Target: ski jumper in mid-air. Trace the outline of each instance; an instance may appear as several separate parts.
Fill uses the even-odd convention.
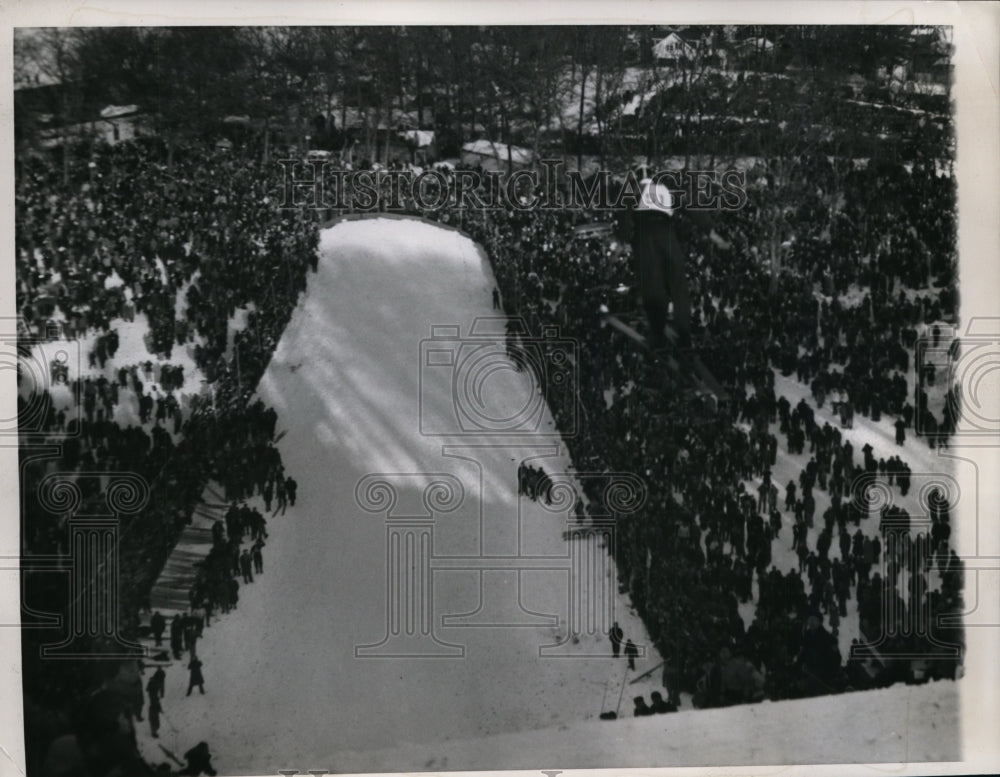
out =
[[[664,347],[667,342],[666,331],[669,307],[673,304],[672,326],[677,335],[679,348],[686,349],[691,348],[691,307],[686,276],[686,250],[678,236],[673,197],[665,185],[646,177],[639,182],[643,192],[632,216],[632,241],[633,255],[636,259],[638,284],[650,329],[650,346],[655,349]]]
[[[637,284],[649,327],[649,335],[645,337],[604,307],[602,319],[633,341],[653,353],[653,358],[675,372],[680,371],[698,386],[699,391],[714,397],[715,408],[729,401],[728,393],[696,354],[692,336],[692,314],[686,272],[688,250],[684,236],[691,235],[690,228],[696,226],[704,228],[707,237],[720,248],[728,248],[729,244],[713,230],[709,214],[683,209],[679,199],[675,199],[666,185],[646,175],[644,170],[639,182],[638,195],[630,195],[635,207],[621,211],[612,228],[622,242],[630,243],[635,260]]]

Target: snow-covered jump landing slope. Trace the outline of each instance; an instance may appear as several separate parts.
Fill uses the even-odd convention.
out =
[[[240,590],[239,609],[213,624],[199,644],[207,694],[185,697],[187,673],[177,661],[169,672],[161,743],[178,753],[205,739],[221,774],[275,774],[280,769],[348,771],[603,767],[616,766],[919,760],[952,757],[953,737],[934,738],[934,726],[951,733],[957,713],[956,686],[888,691],[798,702],[612,721],[597,719],[603,709],[631,716],[631,697],[660,689],[660,671],[632,684],[628,681],[660,662],[641,623],[619,595],[605,548],[562,538],[573,503],[548,506],[517,496],[517,465],[525,459],[557,476],[571,467],[545,407],[534,417],[535,388],[527,375],[514,370],[503,349],[503,321],[480,322],[480,331],[497,333],[468,344],[474,320],[493,315],[491,270],[478,248],[461,234],[419,221],[380,218],[339,223],[322,232],[319,263],[257,391],[278,413],[283,463],[299,483],[297,505],[270,519],[263,574]],[[633,673],[611,656],[603,627],[612,617],[644,651]],[[535,434],[497,435],[507,421]]]
[[[283,515],[270,517],[263,575],[240,590],[239,609],[211,626],[198,648],[204,667],[206,695],[185,697],[186,673],[181,666],[169,673],[165,712],[178,733],[166,728],[162,743],[184,748],[206,739],[221,773],[258,774],[337,763],[339,754],[441,743],[596,719],[603,709],[631,709],[631,696],[659,688],[660,672],[624,689],[625,661],[611,659],[602,619],[612,615],[645,651],[631,677],[660,662],[641,623],[619,596],[605,549],[591,547],[590,588],[574,600],[582,637],[568,641],[572,545],[562,537],[571,503],[548,507],[517,496],[517,464],[526,459],[552,473],[566,472],[569,464],[544,403],[535,419],[536,390],[527,375],[514,370],[503,349],[503,320],[480,323],[480,330],[497,332],[471,351],[463,344],[476,318],[493,316],[493,274],[477,246],[459,233],[417,221],[380,218],[339,223],[321,233],[321,259],[257,391],[279,414],[280,447],[286,469],[298,480],[298,502]],[[510,768],[518,755],[485,740],[464,768]],[[398,639],[390,640],[389,590],[398,591]],[[506,419],[531,435],[501,436],[476,433],[476,428],[503,429]],[[469,417],[456,417],[455,372]],[[427,345],[433,326],[444,326],[444,336]],[[399,556],[390,557],[387,544],[399,541]],[[403,757],[400,768],[426,768]],[[628,746],[607,748],[624,759]],[[463,372],[471,357],[482,365]],[[363,755],[352,766],[365,768]]]

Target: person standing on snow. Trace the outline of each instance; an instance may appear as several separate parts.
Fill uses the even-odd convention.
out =
[[[156,671],[147,683],[146,688],[151,704],[154,697],[159,698],[164,696],[165,690],[165,673],[162,667],[158,667]]]
[[[154,636],[155,644],[158,647],[162,645],[162,637],[166,627],[166,622],[162,614],[158,610],[152,614],[150,624],[151,632]]]
[[[162,708],[159,698],[151,694],[149,701],[148,713],[150,728],[150,733],[153,738],[158,738],[158,732],[160,725],[160,715]]]
[[[237,608],[239,596],[239,582],[234,578],[229,578],[227,582],[228,588],[228,596],[227,600],[230,608],[234,610]]]
[[[244,549],[240,557],[240,567],[244,584],[253,583],[252,568],[252,563],[251,558],[247,549]]]
[[[272,509],[272,504],[274,496],[274,486],[273,481],[269,480],[266,483],[262,493],[265,504],[266,512],[270,513]]]
[[[638,650],[635,644],[629,638],[625,644],[624,654],[628,661],[628,667],[631,671],[635,669],[635,660],[638,656]]]
[[[906,437],[905,433],[906,425],[902,418],[896,420],[895,425],[895,438],[896,444],[902,446],[905,442]]]
[[[193,656],[188,666],[190,673],[189,680],[189,684],[186,695],[189,696],[194,687],[198,687],[202,695],[204,695],[204,678],[201,669],[202,663],[197,657]]]
[[[184,621],[184,627],[183,632],[185,649],[193,656],[196,651],[196,646],[198,635],[196,621],[193,615],[186,615]]]
[[[277,505],[275,509],[275,513],[276,515],[279,511],[284,514],[287,507],[287,483],[283,476],[279,473],[276,479],[276,489]]]
[[[262,549],[265,544],[262,539],[258,539],[254,544],[251,549],[252,558],[254,567],[254,572],[259,575],[263,573],[263,568]]]
[[[171,622],[170,629],[171,650],[175,659],[180,659],[183,647],[184,625],[183,615],[177,612]]]
[[[622,639],[624,635],[622,630],[616,621],[609,633],[609,637],[613,652],[614,657],[619,657]]]

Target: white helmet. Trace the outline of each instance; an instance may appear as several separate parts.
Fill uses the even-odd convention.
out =
[[[666,185],[659,180],[654,181],[649,175],[647,166],[643,164],[640,169],[640,186],[643,188],[637,210],[656,210],[673,216],[674,208],[674,202],[671,194]]]

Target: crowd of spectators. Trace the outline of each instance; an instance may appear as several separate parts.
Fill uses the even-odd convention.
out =
[[[32,570],[31,557],[54,553],[70,562],[68,514],[54,514],[39,500],[39,485],[54,474],[77,485],[82,496],[79,514],[101,501],[116,472],[139,476],[149,494],[146,508],[122,519],[118,550],[120,639],[134,642],[151,587],[211,478],[222,484],[233,501],[264,493],[294,494],[294,481],[285,475],[274,442],[276,414],[249,399],[305,285],[308,269],[317,267],[315,214],[274,208],[279,178],[246,155],[179,148],[168,167],[165,149],[153,139],[94,148],[74,160],[68,178],[47,158],[26,157],[19,166],[16,187],[17,304],[23,357],[29,363],[48,351],[32,346],[58,336],[81,343],[80,374],[72,374],[65,361],[34,365],[49,380],[30,384],[20,369],[19,417],[38,419],[31,430],[37,451],[26,442],[21,446],[26,605],[40,612],[65,613],[70,604],[60,575]],[[54,640],[50,630],[28,628],[24,631],[26,732],[29,758],[36,774],[51,742],[75,734],[92,774],[141,774],[147,771],[138,758],[130,716],[117,695],[105,693],[113,662],[39,660],[40,647]],[[140,314],[148,321],[144,355],[121,354],[115,321],[134,322]],[[84,650],[106,647],[100,637],[84,637]],[[205,382],[194,380],[180,356],[187,356]],[[238,309],[249,311],[244,328],[232,325]],[[219,609],[235,604],[206,595]]]
[[[961,651],[961,626],[943,627],[942,615],[961,613],[962,564],[943,539],[930,554],[930,529],[898,507],[866,508],[871,477],[907,496],[911,471],[899,455],[876,460],[869,445],[856,453],[837,427],[816,422],[811,404],[775,395],[775,375],[793,376],[808,387],[816,407],[836,401],[846,429],[856,413],[878,423],[885,414],[896,418],[898,445],[918,421],[940,434],[926,437],[927,445],[944,444],[955,420],[946,401],[934,408],[911,370],[914,344],[955,314],[953,217],[954,185],[930,163],[875,165],[817,172],[803,161],[792,174],[816,176],[817,202],[788,215],[781,262],[775,263],[758,248],[768,243],[770,226],[761,214],[772,181],[751,189],[747,209],[717,215],[726,248],[690,227],[686,233],[696,348],[736,401],[714,418],[691,406],[680,382],[668,379],[636,347],[599,321],[601,305],[626,315],[638,308],[628,248],[607,240],[577,240],[573,228],[588,214],[539,211],[463,215],[463,228],[488,249],[506,310],[537,336],[551,324],[579,343],[579,408],[548,395],[557,426],[568,432],[582,418],[581,433],[565,437],[578,468],[644,473],[651,494],[645,512],[619,521],[617,562],[621,579],[666,661],[663,684],[676,702],[678,690],[691,693],[698,706],[802,696],[955,675]],[[781,506],[771,474],[781,444],[789,453],[809,460]],[[860,640],[842,652],[837,636],[850,599],[860,620]],[[798,558],[797,568],[777,569],[773,545],[789,541]],[[748,627],[739,606],[753,600],[756,580],[756,602]],[[946,516],[932,525],[939,537],[950,534]]]
[[[816,694],[955,673],[955,658],[893,661],[893,652],[931,653],[927,645],[961,642],[960,630],[928,636],[907,626],[915,619],[961,612],[961,566],[948,544],[948,508],[943,497],[928,527],[893,512],[864,509],[857,483],[871,475],[905,494],[909,478],[902,460],[877,461],[865,450],[861,461],[836,428],[816,422],[810,404],[777,396],[775,374],[806,383],[817,408],[834,401],[875,421],[888,414],[909,428],[949,430],[950,405],[937,409],[911,377],[913,343],[936,322],[954,316],[954,188],[930,163],[838,167],[802,159],[791,174],[815,182],[817,194],[773,221],[766,207],[778,181],[751,182],[747,208],[717,215],[724,248],[694,228],[686,231],[695,346],[735,400],[718,414],[691,410],[690,397],[631,345],[600,322],[602,304],[625,315],[638,307],[628,247],[604,239],[577,240],[572,227],[597,216],[576,211],[514,210],[412,212],[460,227],[487,250],[506,313],[520,320],[530,338],[551,324],[580,345],[574,392],[558,391],[541,377],[553,415],[579,468],[641,473],[651,493],[644,512],[618,522],[617,559],[620,578],[665,660],[664,681],[673,706],[686,691],[702,706]],[[274,445],[276,415],[250,398],[316,261],[317,212],[276,208],[281,170],[261,169],[252,153],[180,150],[169,165],[156,142],[134,142],[96,151],[65,179],[46,161],[25,160],[16,179],[18,310],[31,338],[53,331],[89,343],[87,376],[67,377],[59,365],[44,365],[67,389],[21,399],[41,403],[44,432],[63,443],[57,454],[22,466],[26,554],[66,553],[66,516],[51,516],[32,495],[46,474],[122,469],[141,474],[152,490],[148,509],[130,519],[122,540],[122,621],[127,632],[136,629],[141,602],[211,477],[234,503],[258,494],[282,507],[296,495]],[[89,672],[45,672],[27,660],[30,751],[39,759],[49,741],[65,732],[108,678]],[[195,605],[225,609],[236,603],[218,584],[247,573],[224,538],[205,565]],[[139,313],[149,321],[148,360],[103,374],[119,347],[113,320],[134,321]],[[836,633],[853,597],[863,639],[879,650],[841,655]],[[60,610],[61,587],[29,573],[25,596],[40,609]],[[809,459],[796,484],[771,483],[779,447]],[[168,361],[176,349],[186,349],[212,391],[184,391],[190,376]],[[546,476],[526,469],[519,485],[529,495],[544,496]],[[799,567],[780,571],[773,562],[778,542],[791,544]],[[245,327],[233,332],[237,310],[248,311]],[[756,598],[749,627],[739,609]],[[26,641],[36,649],[45,633],[27,631]],[[138,410],[131,415],[120,407],[125,396]],[[117,737],[96,732],[90,718],[87,737]]]

